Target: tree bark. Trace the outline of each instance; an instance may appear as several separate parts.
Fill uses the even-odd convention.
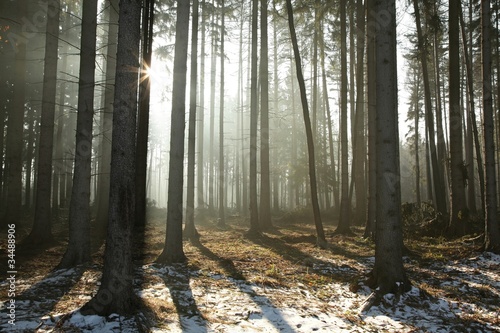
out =
[[[295,28],[291,0],[286,0],[286,4],[289,26],[295,61],[296,71],[298,84],[299,84],[306,135],[308,152],[309,175],[310,181],[311,200],[313,211],[314,219],[317,235],[317,244],[321,247],[326,247],[326,240],[320,213],[317,190],[314,149],[313,134],[310,118],[304,79],[302,72],[302,67]]]
[[[357,225],[362,225],[366,217],[366,198],[365,169],[366,146],[365,133],[365,128],[364,71],[365,19],[365,13],[363,0],[358,0],[357,6],[356,41],[357,52],[356,67],[356,102],[355,125],[355,149],[354,153],[356,157],[352,162],[355,163],[354,172],[356,195],[356,205],[355,220]]]
[[[260,214],[259,221],[263,230],[272,228],[271,209],[271,197],[270,174],[269,137],[269,83],[268,48],[268,29],[267,0],[261,0],[261,40],[260,63],[260,71],[261,93],[260,100],[261,104],[260,113],[261,111],[260,144],[261,148],[260,153],[261,175],[260,200]]]
[[[492,92],[493,94],[491,75],[491,44],[490,37],[491,33],[490,4],[490,0],[481,0],[481,45],[482,73],[483,85],[482,89],[483,109],[483,133],[485,161],[486,180],[485,195],[486,200],[485,221],[485,250],[500,254],[500,227],[497,216],[497,201],[496,182],[495,157],[494,130],[492,99]]]
[[[220,49],[220,97],[219,104],[220,102],[219,127],[219,205],[218,214],[219,216],[218,225],[225,228],[225,193],[224,160],[224,83],[224,59],[225,53],[224,47],[225,13],[225,7],[224,0],[221,0],[221,34],[220,38],[221,42]]]
[[[443,175],[439,166],[438,157],[435,140],[435,134],[434,117],[432,111],[432,105],[430,87],[427,60],[426,53],[426,49],[423,37],[420,19],[420,11],[418,7],[418,0],[413,1],[416,23],[419,55],[422,67],[422,74],[424,85],[424,95],[425,117],[426,125],[428,133],[428,142],[431,166],[431,170],[433,183],[434,200],[436,210],[445,216],[447,212],[445,200],[444,183]]]
[[[69,241],[67,250],[59,264],[59,268],[68,268],[91,260],[90,235],[90,191],[91,169],[92,134],[95,76],[94,78],[96,50],[97,4],[97,0],[87,0],[83,6],[80,66],[78,105],[74,174],[69,214]]]
[[[186,221],[184,231],[185,236],[192,241],[196,241],[199,239],[199,235],[196,229],[194,217],[195,184],[195,158],[196,134],[197,98],[198,56],[198,30],[199,8],[199,0],[193,0],[192,25],[191,56],[190,96],[188,140],[187,192],[186,203]]]
[[[467,88],[468,98],[469,102],[468,106],[467,123],[468,132],[471,132],[472,136],[470,140],[475,142],[475,146],[479,180],[480,185],[481,205],[483,212],[485,211],[485,184],[482,154],[480,146],[479,136],[477,127],[475,110],[474,93],[473,74],[472,70],[473,66],[471,62],[472,54],[472,38],[471,40],[469,52],[467,50],[467,39],[465,33],[465,24],[463,18],[463,16],[461,4],[459,8],[461,30],[461,34],[463,45],[463,49],[466,68]],[[469,203],[472,199],[474,202],[474,206],[469,205],[469,209],[476,207],[475,206],[475,197],[473,189],[474,189],[474,173],[469,171],[469,181],[468,185],[469,189],[469,193],[472,198],[469,198]],[[473,171],[473,156],[472,148],[467,148],[467,161],[469,169]],[[471,57],[468,57],[470,52]]]
[[[377,27],[375,53],[376,59],[376,96],[377,100],[376,109],[377,193],[377,213],[375,259],[375,264],[373,275],[378,294],[383,295],[387,293],[400,293],[410,289],[410,284],[404,271],[402,256],[403,245],[401,215],[400,168],[399,163],[398,102],[396,40],[396,15],[395,0],[376,0],[374,10],[378,13],[384,13],[385,17],[383,24],[379,22]]]
[[[108,220],[109,204],[110,174],[111,154],[111,146],[113,115],[113,102],[115,90],[114,82],[115,80],[116,64],[118,27],[119,5],[119,0],[113,0],[109,2],[108,15],[109,15],[108,36],[106,58],[106,82],[105,87],[101,129],[102,133],[101,144],[101,160],[99,166],[99,195],[98,208],[96,220],[96,224],[100,235],[104,237]]]
[[[376,161],[376,85],[375,46],[375,37],[376,31],[368,29],[376,24],[374,16],[370,14],[373,10],[374,5],[373,1],[367,1],[367,27],[366,31],[367,47],[367,91],[368,125],[368,179],[367,208],[366,225],[364,233],[365,238],[369,237],[374,238],[375,232],[377,208],[376,201],[376,169],[377,171]]]
[[[135,173],[137,94],[139,63],[137,57],[139,52],[140,34],[141,0],[120,0],[120,6],[117,59],[113,119],[112,150],[110,176],[110,190],[108,230],[104,258],[104,267],[100,287],[97,293],[81,310],[82,314],[95,314],[106,316],[115,313],[122,315],[130,315],[136,312],[138,300],[133,290],[132,239],[132,233],[135,216]]]
[[[250,234],[259,234],[261,231],[259,220],[257,198],[257,129],[258,113],[257,78],[257,45],[258,4],[258,0],[252,0],[252,27],[251,36],[252,40],[251,49],[251,81],[250,120],[250,158],[249,165],[250,169],[249,173],[250,211]]]
[[[341,192],[340,213],[338,225],[335,231],[336,234],[349,234],[353,231],[350,230],[350,209],[351,211],[349,196],[349,183],[348,160],[348,140],[347,111],[347,44],[346,38],[347,33],[346,22],[346,12],[347,0],[341,0],[340,7],[341,37],[341,76],[340,119],[341,161]]]
[[[183,249],[182,226],[183,211],[183,178],[184,168],[183,163],[184,159],[185,103],[188,40],[190,4],[189,0],[178,0],[175,46],[172,101],[171,131],[169,173],[167,214],[166,233],[166,239],[163,251],[156,261],[160,263],[177,263],[187,261]]]
[[[214,13],[212,13],[212,31],[211,38],[212,42],[211,49],[211,70],[210,87],[210,124],[209,135],[210,139],[209,146],[209,159],[208,182],[208,208],[211,214],[214,212],[215,203],[214,196],[214,175],[215,135],[215,98],[216,76],[216,65],[217,39],[215,31],[218,19]],[[215,10],[215,0],[214,0],[212,4]]]
[[[459,38],[459,0],[449,0],[449,7],[449,104],[449,124],[450,146],[450,175],[451,181],[450,204],[450,212],[449,231],[451,235],[460,236],[466,234],[466,224],[468,213],[465,198],[465,185],[463,157],[462,122],[460,106],[460,91]]]
[[[57,76],[58,48],[60,1],[51,1],[47,6],[47,16],[43,89],[42,96],[42,103],[38,159],[35,210],[35,214],[33,228],[30,234],[25,241],[33,245],[40,245],[53,241],[51,229],[51,197],[52,175],[53,142],[54,130],[56,88]]]
[[[151,79],[149,71],[151,69],[152,55],[153,30],[154,14],[154,0],[143,0],[142,31],[143,35],[142,42],[142,57],[141,76],[139,88],[139,107],[136,155],[137,160],[136,173],[136,220],[135,224],[139,227],[145,227],[147,221],[146,212],[147,203],[146,192],[147,168],[148,143],[149,125],[150,101]]]
[[[205,204],[204,195],[204,129],[205,125],[204,123],[205,101],[205,62],[206,56],[205,52],[206,30],[206,21],[207,17],[205,0],[201,0],[201,7],[202,12],[201,19],[201,28],[200,73],[200,102],[198,116],[199,116],[198,121],[199,122],[197,132],[197,148],[198,152],[197,165],[197,204],[199,208],[203,208]]]
[[[12,105],[8,111],[6,145],[6,154],[5,161],[6,169],[4,179],[6,186],[6,207],[5,214],[3,220],[5,224],[16,224],[20,223],[22,214],[22,166],[23,140],[23,130],[25,106],[25,100],[26,56],[26,43],[22,40],[17,47],[15,57],[15,75],[13,79],[14,86],[13,87]],[[18,17],[20,19],[26,15],[26,0],[21,0],[18,4]]]

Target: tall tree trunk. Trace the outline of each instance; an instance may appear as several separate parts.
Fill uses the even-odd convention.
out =
[[[420,78],[420,68],[415,73],[414,79],[415,87],[415,93],[416,97],[415,102],[415,115],[414,119],[415,137],[414,147],[415,151],[415,178],[416,184],[415,182],[416,194],[416,201],[419,208],[421,206],[420,173],[420,167],[419,148],[420,144],[419,131],[420,109],[419,107],[420,95],[420,90],[419,92],[420,84],[419,80]]]
[[[147,221],[146,214],[146,199],[147,162],[148,148],[149,120],[151,79],[149,71],[151,69],[153,33],[154,11],[154,0],[144,0],[142,19],[142,31],[143,35],[142,42],[142,57],[141,76],[139,88],[139,107],[136,154],[137,162],[136,171],[136,220],[135,224],[140,227],[144,227]]]
[[[469,76],[467,73],[470,69],[470,63],[466,60],[465,67],[467,80],[466,107],[466,139],[465,144],[466,164],[468,173],[467,186],[467,199],[469,211],[474,214],[477,213],[476,200],[474,157],[474,141],[472,125],[472,120],[470,116],[471,112],[474,107],[474,94],[472,89],[468,89],[473,82],[469,82]],[[473,57],[472,48],[472,43],[467,44],[465,31],[465,27],[462,6],[460,6],[460,22],[463,50],[465,59]],[[469,38],[472,42],[472,29],[469,29]],[[471,16],[469,16],[469,22],[471,22]],[[469,15],[472,15],[472,11],[470,11]],[[480,195],[484,196],[484,192]]]
[[[295,83],[294,76],[293,63],[293,59],[290,54],[290,74],[291,88],[292,110],[292,133],[297,133],[296,114],[295,88],[294,81]],[[291,208],[299,207],[299,185],[298,178],[294,177],[291,174],[290,179],[292,190],[292,195],[294,198]],[[297,162],[298,149],[297,144],[297,137],[293,134],[291,140],[292,141],[291,148],[292,149],[291,154],[291,160],[292,164],[296,164]]]
[[[197,67],[198,63],[198,30],[199,8],[199,0],[193,0],[192,25],[191,56],[190,96],[188,140],[188,155],[187,186],[186,209],[186,221],[184,231],[185,236],[192,241],[196,241],[200,238],[195,226],[194,215],[195,185],[195,164],[196,126],[197,92],[197,83],[198,71]]]
[[[402,257],[403,247],[401,209],[398,119],[398,105],[396,39],[396,15],[395,0],[376,0],[375,5],[376,12],[383,12],[387,15],[383,23],[379,22],[377,28],[375,53],[376,57],[376,109],[377,193],[377,216],[376,231],[375,264],[373,272],[373,287],[377,287],[376,294],[381,295],[388,293],[400,293],[410,289],[410,284],[405,273]]]
[[[267,0],[261,0],[261,40],[260,63],[260,71],[261,93],[260,100],[261,104],[260,113],[261,111],[260,144],[261,148],[260,153],[261,174],[260,201],[260,214],[259,219],[262,229],[268,229],[272,227],[271,210],[271,197],[270,174],[269,138],[269,81],[268,50],[268,29]]]
[[[435,204],[436,210],[445,216],[447,212],[446,207],[443,175],[439,166],[438,158],[435,140],[435,136],[434,117],[432,113],[432,107],[430,87],[426,52],[427,54],[423,36],[420,19],[420,11],[418,7],[418,0],[413,1],[416,22],[418,43],[418,48],[420,52],[420,59],[422,67],[422,72],[424,87],[424,100],[426,125],[428,133],[428,142],[431,166]]]
[[[338,225],[335,231],[336,234],[350,234],[350,215],[349,186],[348,157],[348,140],[347,111],[347,44],[346,12],[347,0],[341,0],[340,7],[341,37],[341,81],[340,114],[341,120],[340,125],[341,157],[341,192],[340,213]]]
[[[67,268],[87,262],[91,259],[90,236],[90,191],[91,169],[92,135],[92,129],[94,109],[94,101],[96,41],[97,13],[97,0],[89,0],[84,3],[83,8],[79,84],[75,158],[73,183],[69,214],[69,241],[67,250],[59,265],[60,268]]]
[[[59,29],[60,1],[53,1],[47,4],[47,25],[46,32],[44,74],[42,98],[42,103],[39,144],[38,170],[36,190],[35,213],[33,228],[29,236],[25,241],[33,245],[43,244],[52,241],[51,222],[51,198],[53,143],[55,111],[56,85],[57,79],[58,43]],[[53,14],[53,18],[48,16]]]
[[[206,8],[206,0],[201,0],[201,7],[202,12],[201,19],[201,32],[200,77],[200,104],[199,106],[200,112],[198,112],[198,117],[197,144],[198,155],[197,162],[197,204],[199,208],[203,208],[205,204],[204,195],[204,155],[204,131],[205,93],[205,62],[206,56],[205,52],[206,36],[206,21],[207,17]]]
[[[238,214],[242,214],[241,183],[242,181],[240,172],[243,163],[240,163],[242,157],[243,145],[243,141],[237,137],[242,135],[243,129],[242,116],[243,118],[243,84],[243,39],[244,17],[243,13],[244,9],[244,2],[242,2],[240,9],[240,20],[239,43],[239,50],[238,73],[237,96],[237,116],[236,135],[237,141],[235,154],[236,162],[235,170],[236,186],[235,190],[236,192],[236,210]]]
[[[449,124],[450,146],[450,169],[451,181],[449,233],[460,237],[466,233],[467,210],[465,198],[465,184],[463,158],[462,127],[460,104],[459,39],[459,0],[449,0],[449,104]]]
[[[326,247],[326,241],[319,207],[317,189],[315,163],[315,157],[313,135],[310,118],[309,117],[309,110],[303,74],[302,73],[302,67],[295,28],[291,0],[286,0],[286,5],[290,32],[294,54],[297,78],[299,84],[306,135],[308,151],[308,160],[310,184],[311,196],[311,200],[317,236],[317,244],[321,247]]]
[[[257,198],[257,129],[258,114],[257,78],[257,45],[258,39],[257,35],[258,23],[258,0],[252,0],[252,29],[251,34],[252,38],[251,51],[251,87],[250,116],[250,169],[249,173],[250,209],[250,234],[259,234],[261,230],[259,220]]]
[[[480,186],[482,210],[485,211],[485,184],[483,164],[482,160],[481,143],[480,144],[476,120],[474,96],[472,54],[472,38],[470,43],[469,54],[467,51],[467,40],[465,32],[465,24],[463,18],[463,14],[461,4],[459,10],[461,30],[461,34],[463,45],[463,49],[466,68],[467,87],[468,99],[469,99],[467,121],[468,127],[468,131],[472,132],[474,139],[478,172]],[[474,186],[474,173],[472,172],[468,172],[470,182],[468,186],[471,194],[470,186]],[[468,164],[470,159],[473,159],[473,153],[467,149],[468,153]],[[473,166],[471,162],[469,169],[472,165],[472,170],[473,172]],[[474,203],[475,205],[475,196],[473,196]],[[472,146],[472,137],[470,143]]]
[[[313,5],[314,7],[314,22],[313,20],[314,28],[312,45],[313,49],[313,56],[311,60],[312,72],[312,125],[313,139],[316,144],[317,137],[317,128],[318,122],[317,118],[318,98],[318,67],[317,63],[318,55],[318,43],[319,35],[318,31],[319,25],[319,5],[318,0],[315,0]]]
[[[448,160],[446,157],[446,153],[447,149],[445,141],[445,136],[443,130],[443,115],[441,99],[441,86],[440,61],[439,48],[440,44],[438,40],[438,35],[439,29],[434,26],[433,41],[433,55],[434,65],[435,85],[436,117],[437,150],[439,174],[443,176],[443,181],[450,178],[445,177],[449,173]],[[432,2],[435,15],[439,15],[437,10],[437,6],[436,2]],[[443,192],[446,198],[447,189],[445,185],[443,188]],[[422,56],[427,53],[425,51]],[[431,21],[433,18],[429,18]]]
[[[20,223],[22,213],[22,163],[23,141],[23,132],[25,105],[25,97],[26,57],[26,43],[22,42],[17,46],[17,51],[15,55],[15,75],[13,79],[14,85],[13,89],[12,104],[8,111],[5,164],[7,168],[5,173],[6,193],[6,208],[3,220],[5,224],[15,224]],[[25,17],[26,13],[26,0],[21,0],[18,4],[18,15],[19,19]]]
[[[183,176],[185,113],[185,105],[187,58],[189,20],[190,4],[189,0],[178,0],[175,44],[174,67],[172,98],[171,134],[170,147],[168,198],[166,232],[166,239],[163,251],[157,259],[158,263],[173,263],[184,262],[186,259],[183,249],[182,228],[182,222],[183,214],[182,210],[183,196]]]
[[[492,101],[492,92],[493,94],[491,75],[491,49],[490,32],[491,28],[490,9],[490,0],[481,0],[481,43],[482,75],[483,85],[482,89],[483,107],[483,128],[485,160],[486,182],[485,194],[486,200],[485,221],[485,250],[500,254],[500,227],[497,216],[497,204],[496,181],[495,158],[494,127]]]
[[[331,185],[333,189],[333,205],[336,210],[339,206],[339,197],[337,180],[336,173],[334,148],[333,137],[332,119],[329,101],[328,89],[326,77],[325,54],[325,48],[324,50],[325,43],[323,29],[320,29],[320,36],[322,41],[321,46],[321,57],[322,79],[323,98],[324,100],[328,131],[328,143],[329,149],[330,167],[328,168],[330,175],[331,179]]]
[[[353,159],[354,169],[354,174],[356,194],[356,210],[355,217],[356,224],[360,225],[366,220],[366,195],[365,172],[366,141],[365,138],[365,107],[364,94],[364,48],[365,42],[364,38],[365,30],[365,20],[363,0],[358,0],[357,7],[357,13],[356,34],[357,38],[356,43],[357,50],[356,77],[356,101],[355,126],[355,153],[356,158]]]
[[[220,69],[220,98],[219,103],[220,103],[219,126],[219,208],[219,212],[218,213],[219,217],[218,224],[223,227],[225,226],[225,216],[224,212],[225,208],[225,188],[224,165],[224,87],[224,74],[224,51],[225,53],[224,46],[225,14],[225,7],[224,0],[221,0],[221,34],[220,38],[221,42]]]
[[[26,211],[30,211],[32,207],[32,186],[31,188],[32,180],[32,167],[34,151],[35,131],[35,121],[34,116],[35,110],[32,106],[28,111],[28,138],[26,154],[25,191],[24,204],[24,208]]]
[[[52,203],[52,211],[54,216],[58,217],[60,209],[65,199],[64,190],[64,174],[65,170],[63,146],[63,137],[65,121],[65,104],[66,98],[67,82],[63,79],[60,83],[57,121],[56,138],[54,153],[54,172],[52,188],[53,188]],[[61,65],[61,72],[68,73],[68,58],[69,44],[65,43],[61,51],[62,64]],[[67,18],[63,27],[64,31],[69,27],[70,21]],[[67,35],[63,37],[64,39]]]
[[[101,129],[102,133],[101,144],[101,161],[99,165],[99,197],[96,224],[99,229],[99,234],[104,235],[108,219],[109,205],[110,174],[111,154],[111,146],[113,115],[113,102],[115,91],[115,84],[114,86],[116,67],[117,41],[118,32],[119,0],[113,0],[109,2],[108,15],[109,15],[108,36],[106,58],[106,82],[105,87]]]
[[[273,86],[273,112],[277,115],[279,111],[279,90],[278,67],[278,31],[276,15],[273,20]],[[280,184],[279,179],[279,175],[276,171],[278,168],[279,162],[278,153],[277,149],[274,149],[272,158],[274,163],[273,168],[274,168],[273,183],[273,211],[278,212],[280,208],[279,197],[279,190]],[[277,13],[276,4],[276,0],[273,0],[273,9],[274,13]],[[274,138],[277,136],[273,136],[273,140]]]
[[[212,19],[212,32],[211,36],[212,41],[211,50],[211,78],[210,83],[211,87],[210,94],[210,134],[209,155],[208,186],[208,207],[211,214],[214,210],[215,205],[214,202],[214,157],[215,153],[214,151],[215,143],[214,139],[215,105],[215,96],[216,74],[216,64],[217,42],[217,37],[215,31],[215,26],[218,20],[215,14],[213,14]],[[213,1],[213,5],[215,9],[215,1]]]
[[[368,125],[368,161],[367,166],[368,170],[367,207],[366,227],[364,233],[365,238],[369,237],[374,238],[375,234],[377,208],[376,199],[376,172],[377,168],[376,163],[376,102],[376,87],[375,44],[375,37],[376,31],[369,28],[376,26],[375,19],[372,15],[367,14],[366,36],[367,44],[367,91]],[[371,13],[374,9],[374,1],[367,1],[367,13]]]
[[[114,108],[113,115],[112,151],[110,175],[110,192],[108,229],[104,259],[104,265],[100,288],[97,293],[81,310],[82,315],[97,314],[105,316],[115,313],[122,315],[132,315],[138,307],[138,301],[133,289],[132,240],[132,233],[135,216],[135,174],[137,94],[139,64],[137,57],[139,52],[140,34],[141,2],[136,0],[120,0],[120,7]],[[187,33],[187,27],[183,27]]]

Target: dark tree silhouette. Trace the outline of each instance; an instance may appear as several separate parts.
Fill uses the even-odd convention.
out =
[[[118,43],[113,120],[112,149],[110,176],[110,191],[108,228],[104,258],[104,266],[101,284],[97,293],[80,311],[84,314],[90,314],[109,315],[113,313],[124,315],[129,315],[135,312],[137,308],[137,297],[134,293],[132,284],[133,280],[132,257],[132,233],[135,216],[135,162],[137,97],[139,64],[137,57],[139,51],[140,33],[141,0],[120,0]]]
[[[169,177],[166,231],[166,239],[163,251],[157,259],[158,263],[174,263],[183,262],[187,259],[183,250],[182,223],[183,214],[182,210],[183,196],[184,141],[185,119],[185,106],[187,58],[190,4],[190,0],[179,0],[177,10],[173,82],[172,99],[171,134],[170,149]]]

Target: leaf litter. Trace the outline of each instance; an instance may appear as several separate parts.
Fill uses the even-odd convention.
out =
[[[107,317],[82,315],[79,310],[97,291],[101,275],[103,246],[95,253],[93,264],[73,269],[52,271],[66,247],[63,241],[47,251],[24,257],[16,281],[16,325],[8,324],[8,281],[1,275],[0,291],[0,331],[13,332],[305,332],[500,332],[500,255],[474,252],[473,245],[442,240],[433,247],[424,239],[406,243],[414,253],[425,247],[429,251],[435,251],[439,260],[416,254],[404,258],[407,273],[413,285],[410,291],[402,295],[387,294],[379,303],[365,312],[359,312],[372,291],[363,284],[364,276],[374,267],[373,244],[361,238],[361,229],[355,231],[357,236],[333,236],[333,226],[325,226],[331,248],[325,250],[315,247],[314,225],[283,224],[261,238],[250,238],[245,235],[246,225],[241,221],[235,221],[224,229],[217,228],[214,222],[198,226],[201,237],[201,244],[184,243],[188,263],[167,266],[155,264],[154,260],[161,251],[163,239],[161,221],[150,225],[146,233],[146,247],[136,259],[135,290],[147,307],[147,311],[139,310],[135,316],[126,318],[115,314]],[[450,256],[450,250],[457,255]]]

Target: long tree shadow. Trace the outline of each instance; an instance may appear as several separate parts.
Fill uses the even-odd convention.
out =
[[[74,286],[80,279],[86,270],[85,266],[80,266],[75,268],[56,270],[49,273],[44,278],[21,293],[14,296],[15,304],[15,316],[16,322],[28,322],[25,330],[29,330],[43,327],[45,325],[53,326],[55,323],[52,319],[51,313],[57,304]],[[5,308],[0,311],[3,317],[3,313],[8,314],[10,310]],[[24,280],[18,280],[16,285],[19,287],[19,283]],[[2,323],[0,327],[5,327],[6,323]]]
[[[266,318],[275,325],[278,330],[285,332],[296,332],[288,323],[279,309],[273,305],[272,301],[267,297],[259,294],[254,289],[252,284],[248,282],[242,273],[237,269],[232,260],[221,257],[199,242],[192,244],[206,257],[219,263],[220,266],[232,280],[228,280],[243,293],[247,294],[258,307],[260,308],[262,316]],[[255,319],[260,319],[260,314],[249,314],[249,317],[255,317]],[[243,282],[238,284],[236,280]]]
[[[202,333],[207,332],[207,322],[200,311],[195,300],[190,284],[190,273],[187,267],[183,263],[174,265],[175,270],[172,270],[172,274],[168,273],[162,276],[164,283],[168,288],[177,312],[178,318],[183,332],[197,332]],[[181,275],[177,273],[181,271]]]
[[[344,283],[351,282],[353,278],[358,277],[364,273],[357,268],[345,263],[338,264],[319,259],[288,244],[288,242],[293,243],[298,243],[309,242],[315,245],[317,239],[313,236],[293,236],[296,240],[295,242],[290,236],[280,237],[279,238],[263,235],[260,237],[254,237],[246,238],[255,244],[266,248],[293,264],[300,263],[318,274],[330,278],[335,281]],[[353,259],[359,262],[359,256],[352,255],[352,259]]]

